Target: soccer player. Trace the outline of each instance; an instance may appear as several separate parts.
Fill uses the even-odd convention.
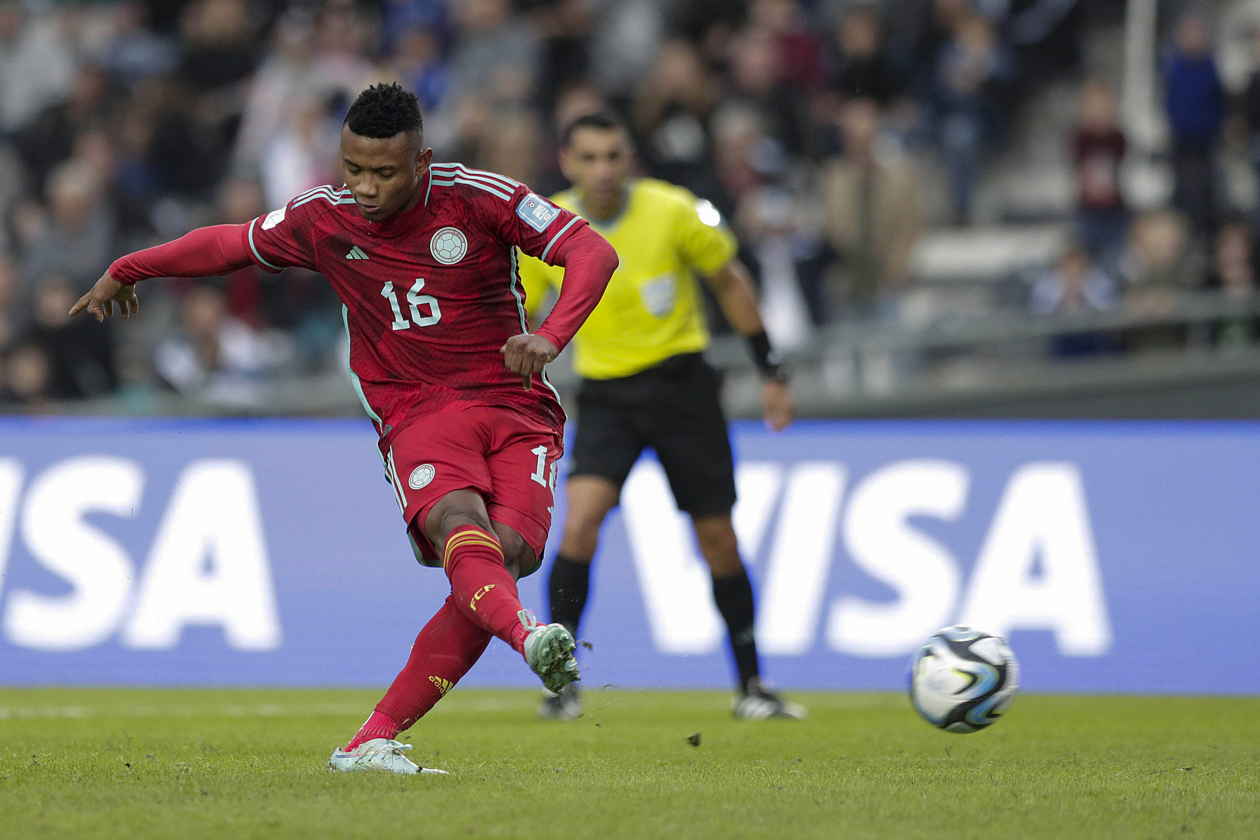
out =
[[[356,99],[345,118],[341,139],[344,186],[315,188],[248,224],[200,228],[175,241],[121,258],[74,307],[71,314],[87,310],[101,320],[117,306],[123,319],[139,310],[133,284],[148,277],[220,275],[254,263],[271,272],[293,265],[324,273],[340,297],[349,346],[348,365],[355,389],[380,436],[379,450],[417,558],[422,564],[444,568],[452,593],[417,637],[406,665],[358,733],[329,759],[329,769],[419,773],[395,738],[425,714],[476,662],[494,635],[512,646],[553,692],[578,679],[572,635],[560,624],[539,625],[519,601],[516,580],[538,568],[550,523],[555,466],[562,453],[563,410],[543,371],[594,308],[618,262],[612,247],[577,216],[556,206],[511,179],[453,164],[431,164],[432,150],[425,147],[417,98],[395,84],[371,86]],[[531,335],[516,271],[516,249],[567,271],[566,287],[550,317]]]
[[[737,242],[713,205],[676,186],[658,180],[632,179],[633,153],[627,130],[615,115],[603,112],[577,118],[562,134],[561,169],[574,186],[551,200],[583,217],[615,246],[621,263],[604,296],[575,338],[575,367],[582,379],[578,400],[579,418],[567,484],[568,512],[560,548],[548,580],[551,617],[575,635],[587,600],[590,570],[603,520],[616,504],[629,471],[646,445],[656,450],[679,508],[691,517],[700,550],[711,571],[713,599],[726,624],[739,683],[732,713],[740,719],[801,718],[805,710],[780,698],[761,683],[754,634],[753,589],[739,553],[730,513],[736,498],[731,447],[719,400],[719,377],[701,356],[709,341],[696,273],[704,278],[732,326],[746,338],[764,378],[762,397],[765,420],[777,432],[790,424],[794,411],[785,376],[767,338],[744,266],[735,258]],[[540,262],[526,258],[521,266],[530,302],[540,302],[548,286],[560,289],[561,301],[570,279]],[[582,714],[575,685],[546,697],[539,711],[544,718],[572,719]]]

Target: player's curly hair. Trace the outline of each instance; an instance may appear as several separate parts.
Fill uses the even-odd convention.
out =
[[[360,136],[379,139],[389,138],[401,132],[415,132],[423,137],[423,125],[417,97],[396,83],[381,83],[370,87],[361,92],[349,109],[344,121],[351,131]]]

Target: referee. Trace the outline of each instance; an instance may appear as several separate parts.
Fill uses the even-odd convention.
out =
[[[613,113],[601,112],[580,117],[567,127],[561,139],[560,168],[574,186],[551,200],[583,217],[614,246],[621,260],[602,300],[575,337],[575,367],[582,379],[578,400],[579,418],[567,483],[568,514],[559,551],[548,580],[551,621],[564,624],[575,636],[587,599],[590,571],[603,519],[617,503],[625,479],[645,446],[656,450],[679,509],[691,516],[699,547],[711,573],[713,597],[727,627],[739,684],[732,711],[738,719],[803,718],[805,709],[781,699],[761,684],[754,634],[753,589],[739,553],[730,513],[736,498],[731,446],[719,401],[719,377],[701,356],[709,341],[696,274],[704,278],[731,325],[746,339],[765,380],[762,395],[765,422],[777,432],[791,423],[794,405],[766,334],[744,266],[735,258],[737,242],[713,205],[676,186],[657,180],[631,178],[633,152],[627,129]],[[542,301],[549,286],[558,289],[564,272],[524,256],[519,267],[529,302]],[[548,696],[538,711],[543,718],[570,720],[582,714],[577,692]]]

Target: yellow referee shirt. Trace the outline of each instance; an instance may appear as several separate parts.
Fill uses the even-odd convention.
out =
[[[736,254],[738,244],[715,207],[681,187],[653,179],[637,179],[628,185],[626,203],[621,214],[604,225],[589,218],[572,189],[553,196],[551,201],[583,217],[613,245],[621,261],[601,301],[575,336],[575,370],[581,377],[607,380],[643,371],[674,355],[704,351],[709,341],[702,298],[695,275],[712,276]],[[548,288],[560,289],[564,270],[520,253],[519,270],[531,312],[543,302]]]

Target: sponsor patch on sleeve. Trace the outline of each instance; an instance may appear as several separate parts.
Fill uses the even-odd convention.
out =
[[[286,212],[286,208],[282,207],[269,213],[265,218],[260,228],[265,231],[275,227],[284,220]]]
[[[519,203],[516,210],[518,216],[534,229],[541,234],[559,216],[560,210],[549,202],[536,194],[530,193],[523,198]]]

